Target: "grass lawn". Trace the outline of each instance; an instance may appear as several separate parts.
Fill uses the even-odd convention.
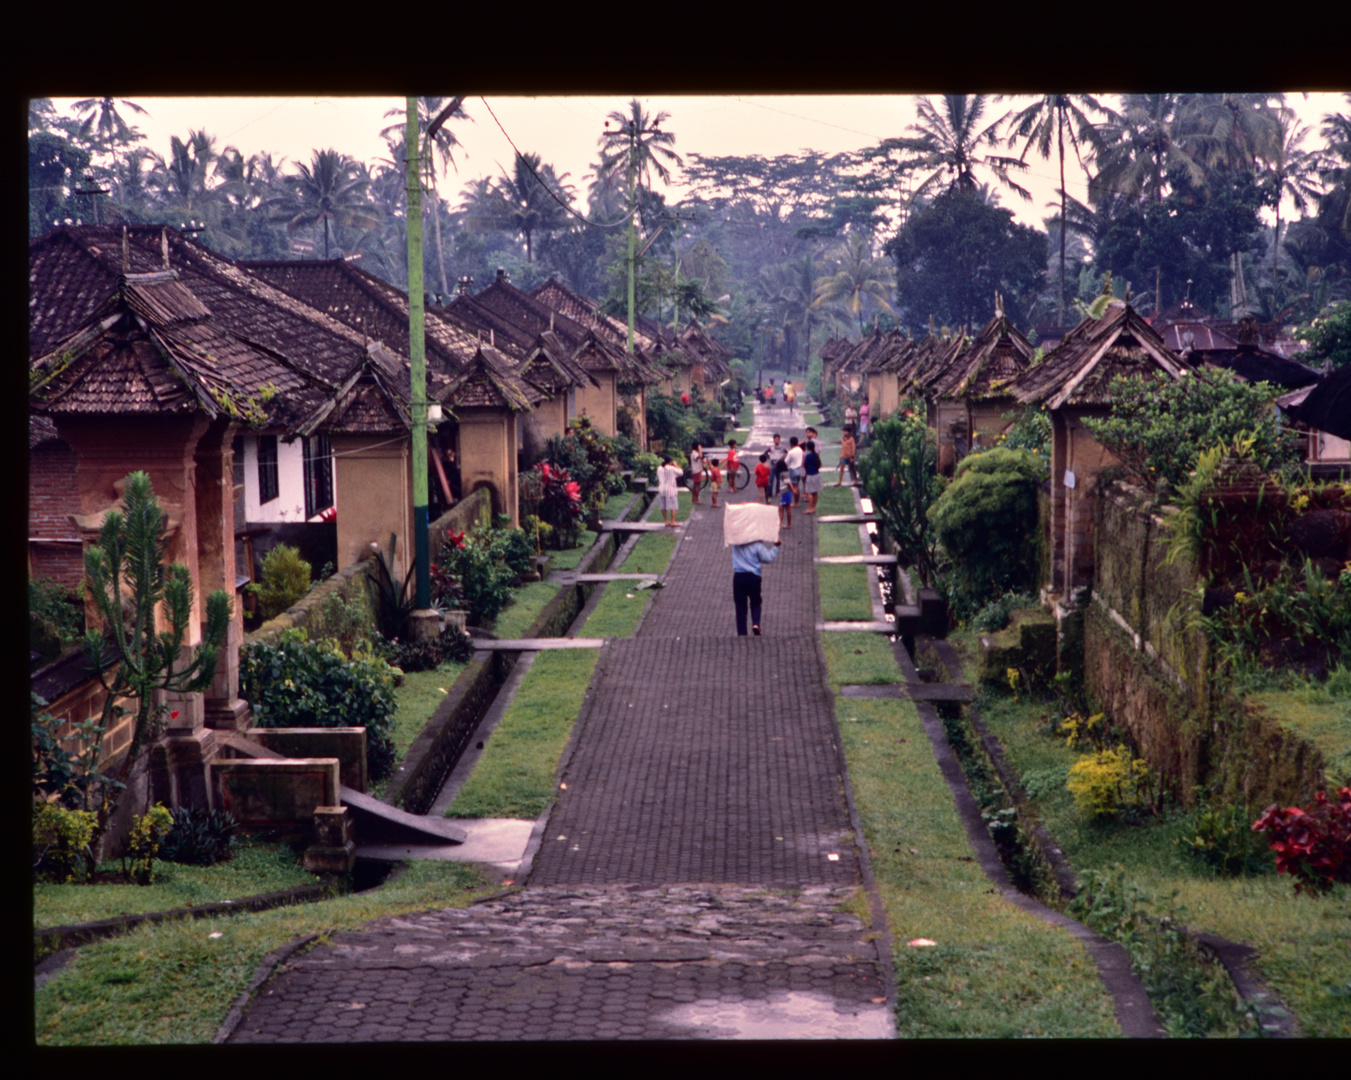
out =
[[[234,857],[227,862],[208,867],[183,865],[156,860],[154,883],[148,886],[129,884],[55,884],[39,883],[34,885],[34,928],[47,928],[241,898],[314,882],[316,878],[304,870],[290,846],[241,840],[237,843]],[[104,863],[103,870],[121,870],[120,862]]]
[[[1265,692],[1248,695],[1248,701],[1256,703],[1282,723],[1316,746],[1323,757],[1325,772],[1329,785],[1334,789],[1351,784],[1351,699],[1332,697],[1316,688],[1281,692]]]
[[[598,658],[596,649],[539,652],[472,773],[445,814],[449,817],[499,817],[531,819],[539,815],[552,799],[557,765],[579,711]]]
[[[582,559],[594,544],[597,534],[583,530],[579,545],[569,549],[548,551],[550,558],[550,570],[575,570]]]
[[[1125,868],[1127,878],[1161,901],[1177,890],[1177,901],[1187,909],[1186,924],[1191,930],[1212,932],[1258,949],[1257,967],[1296,1015],[1304,1036],[1346,1039],[1351,1034],[1351,887],[1339,885],[1329,897],[1295,896],[1290,878],[1272,873],[1234,878],[1216,876],[1213,870],[1188,856],[1174,841],[1186,834],[1188,820],[1176,814],[1143,825],[1097,824],[1080,817],[1064,784],[1066,773],[1079,754],[1043,731],[1044,705],[998,697],[981,705],[981,714],[993,734],[1000,739],[1029,792],[1032,810],[1043,821],[1076,870]],[[1250,808],[1254,819],[1262,808]]]
[[[82,947],[69,965],[35,992],[35,1041],[44,1045],[209,1044],[236,997],[246,988],[264,956],[301,935],[356,927],[379,917],[438,907],[459,906],[500,886],[486,881],[475,867],[451,862],[414,862],[397,881],[375,890],[314,903],[212,919],[180,920],[141,928],[117,938]]]
[[[539,617],[546,605],[554,599],[560,588],[558,584],[544,581],[526,583],[512,590],[513,601],[497,615],[494,625],[494,632],[498,638],[519,638],[527,636],[527,632]]]
[[[394,689],[397,708],[392,735],[396,750],[396,769],[403,760],[409,748],[467,664],[448,661],[435,670],[405,674],[403,685]]]
[[[826,621],[868,621],[873,616],[868,579],[870,568],[862,565],[819,565],[818,578],[822,618]]]
[[[836,712],[858,810],[894,941],[898,988],[897,1025],[900,1037],[1019,1037],[1100,1038],[1120,1035],[1110,1000],[1086,951],[1069,935],[995,896],[975,862],[948,790],[912,702],[836,698]],[[889,669],[892,681],[901,681],[887,641],[875,634],[827,634],[825,644],[833,690],[845,681],[879,681]],[[906,942],[921,937],[937,942],[934,947],[909,947]]]
[[[832,478],[818,495],[818,513],[823,514],[853,514],[857,512],[852,489],[848,487],[834,487],[828,485],[834,482]],[[855,549],[849,554],[856,554],[860,552],[858,541],[857,526],[847,526],[851,531],[855,544]],[[823,531],[827,526],[822,526]]]

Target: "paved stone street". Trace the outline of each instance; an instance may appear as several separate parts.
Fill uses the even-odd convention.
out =
[[[606,644],[559,795],[524,891],[482,904],[383,920],[293,958],[261,989],[230,1038],[234,1042],[580,1039],[883,1038],[894,1034],[885,980],[873,934],[854,914],[861,880],[822,654],[816,636],[815,530],[809,515],[796,514],[779,558],[764,570],[764,637],[735,637],[729,553],[722,547],[721,511],[706,507],[691,514],[666,577],[635,637]],[[758,415],[754,443],[771,430],[802,436],[782,408]],[[733,500],[759,497],[754,487]]]

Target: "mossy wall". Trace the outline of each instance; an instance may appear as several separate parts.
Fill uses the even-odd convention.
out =
[[[1198,570],[1193,560],[1182,558],[1167,566],[1168,510],[1153,512],[1143,490],[1119,483],[1103,492],[1096,511],[1096,570],[1092,600],[1083,613],[1083,685],[1090,700],[1130,734],[1142,754],[1187,807],[1195,803],[1208,787],[1226,798],[1261,807],[1273,801],[1308,801],[1324,782],[1321,757],[1315,747],[1272,717],[1229,697],[1213,698],[1208,644],[1203,633],[1186,625],[1198,595]]]

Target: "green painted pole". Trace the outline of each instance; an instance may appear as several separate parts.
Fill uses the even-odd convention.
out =
[[[635,273],[636,245],[634,216],[636,208],[636,201],[634,187],[634,156],[636,152],[636,126],[630,121],[631,147],[630,151],[628,175],[630,204],[629,225],[627,300],[628,328],[628,349],[631,354],[634,350],[635,324]]]
[[[416,572],[416,608],[421,611],[430,608],[428,462],[425,351],[425,315],[420,174],[420,138],[417,97],[410,95],[407,99],[406,143],[406,179],[411,381],[410,393],[412,430],[414,529]]]

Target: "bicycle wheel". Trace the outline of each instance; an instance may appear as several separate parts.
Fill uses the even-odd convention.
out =
[[[739,463],[734,475],[728,480],[732,491],[742,490],[750,484],[750,471],[747,465],[743,462]]]

